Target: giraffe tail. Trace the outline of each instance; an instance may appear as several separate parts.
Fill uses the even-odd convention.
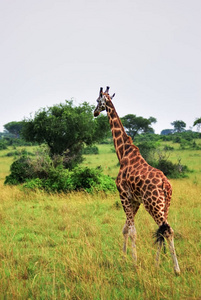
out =
[[[160,244],[160,246],[163,246],[164,252],[165,253],[166,253],[165,240],[164,235],[165,231],[169,229],[170,227],[168,223],[163,223],[153,235],[153,236],[155,239],[155,244]]]

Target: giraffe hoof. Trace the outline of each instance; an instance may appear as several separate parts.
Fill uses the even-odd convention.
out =
[[[180,269],[174,269],[174,270],[176,276],[180,276]]]
[[[123,255],[122,258],[123,261],[126,261],[127,259],[127,255]]]

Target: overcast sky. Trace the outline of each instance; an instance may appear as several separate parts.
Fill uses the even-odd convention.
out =
[[[163,129],[172,128],[170,123],[176,120],[183,120],[187,125],[187,129],[192,126],[195,119],[201,116],[201,0],[195,0],[67,0],[63,1],[43,0],[0,0],[0,131],[3,131],[3,125],[11,121],[19,121],[43,107],[50,106],[74,98],[76,105],[85,101],[95,105],[100,86],[110,85],[111,93],[116,93],[114,100],[115,107],[120,117],[130,113],[147,118],[153,116],[158,120],[154,127],[157,134]]]

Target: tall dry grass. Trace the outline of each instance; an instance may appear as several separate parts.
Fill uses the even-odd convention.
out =
[[[85,193],[57,194],[47,194],[41,191],[29,192],[17,187],[3,186],[3,178],[9,171],[10,158],[0,157],[0,165],[4,167],[0,168],[0,224],[0,299],[159,299],[201,299],[201,273],[200,254],[201,250],[200,233],[201,164],[200,157],[196,155],[192,160],[197,159],[196,170],[190,174],[190,178],[179,180],[171,180],[173,187],[173,195],[169,215],[169,221],[175,232],[175,243],[181,270],[181,277],[175,277],[170,254],[162,254],[161,265],[157,271],[154,264],[156,248],[153,242],[152,234],[157,227],[153,220],[143,207],[140,208],[135,220],[138,236],[137,242],[138,258],[138,267],[134,268],[129,249],[126,262],[122,257],[123,238],[121,233],[125,220],[125,215],[120,205],[118,193],[105,195],[101,193],[90,195]],[[118,170],[115,164],[115,154],[111,153],[111,164],[104,171],[112,170],[115,174]],[[104,161],[100,153],[99,160],[94,157],[99,165]]]

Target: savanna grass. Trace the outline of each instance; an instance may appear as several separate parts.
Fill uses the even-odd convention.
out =
[[[82,192],[66,194],[48,194],[41,191],[29,192],[18,187],[3,186],[4,177],[9,173],[10,158],[0,157],[1,168],[0,173],[0,224],[0,299],[127,299],[200,299],[201,291],[201,269],[200,258],[201,248],[200,229],[201,163],[198,156],[193,156],[193,165],[196,165],[196,170],[188,178],[177,180],[171,180],[173,187],[173,194],[169,217],[169,222],[175,230],[175,243],[181,270],[181,276],[175,278],[170,254],[162,254],[160,268],[156,269],[154,264],[156,249],[151,234],[158,228],[153,220],[143,207],[140,208],[135,220],[137,232],[138,267],[134,269],[129,248],[126,262],[122,257],[123,238],[121,233],[125,220],[125,214],[119,204],[118,193],[109,194],[99,193],[91,195]],[[103,146],[97,160],[91,155],[91,161],[94,166],[102,165],[106,174],[112,172],[115,178],[118,168],[115,153],[110,152],[110,146]],[[191,165],[192,150],[185,154],[189,159],[183,159],[183,163]],[[108,157],[108,165],[104,166],[104,147]],[[194,160],[197,159],[197,165]]]

